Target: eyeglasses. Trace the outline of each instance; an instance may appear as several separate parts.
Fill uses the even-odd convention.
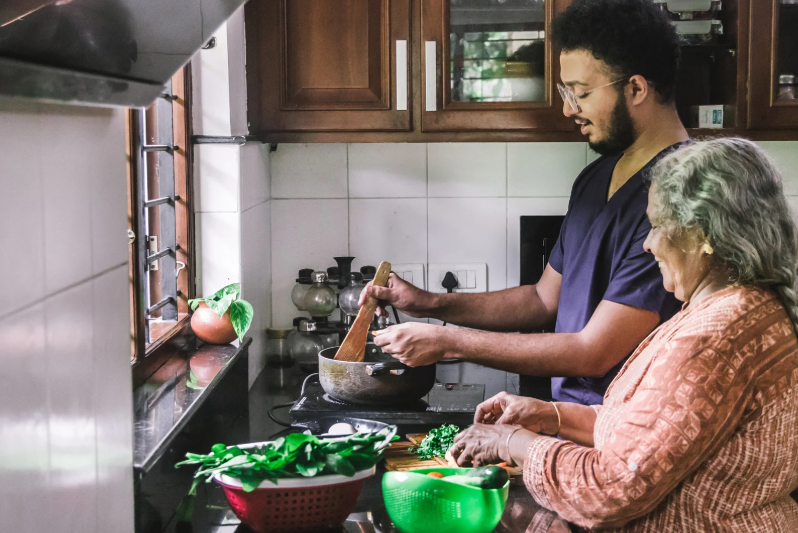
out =
[[[578,95],[569,87],[561,83],[556,83],[561,96],[566,103],[567,101],[575,113],[580,113],[581,109],[578,103],[578,99],[584,98],[591,93],[599,89],[627,81],[627,78],[623,78],[601,86],[596,87]]]

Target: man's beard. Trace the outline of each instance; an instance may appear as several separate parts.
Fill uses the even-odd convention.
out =
[[[608,131],[605,139],[597,142],[588,142],[590,148],[595,152],[601,155],[615,155],[622,152],[632,145],[636,137],[633,123],[624,97],[623,92],[619,92],[617,100],[612,112]]]

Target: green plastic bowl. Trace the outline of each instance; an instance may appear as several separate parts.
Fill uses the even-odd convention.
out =
[[[438,472],[446,476],[466,473],[471,469],[461,468],[428,468],[402,472],[386,472],[382,481],[383,493],[386,509],[394,524],[404,533],[490,533],[500,521],[508,496],[510,481],[499,489],[484,489],[462,485],[425,475],[430,472]]]

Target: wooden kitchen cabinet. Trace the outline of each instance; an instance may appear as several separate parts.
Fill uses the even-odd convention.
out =
[[[389,142],[584,141],[572,121],[563,116],[563,103],[555,86],[559,78],[559,53],[550,43],[551,20],[571,4],[572,0],[250,0],[246,6],[248,105],[251,137],[267,142]],[[677,9],[670,14],[683,38],[682,59],[676,88],[678,113],[692,136],[743,136],[758,140],[798,140],[798,100],[780,96],[779,77],[783,74],[798,74],[798,0],[704,0],[713,6],[711,35],[690,35],[690,26],[706,24]],[[704,105],[724,106],[723,129],[692,129],[691,108]],[[656,0],[665,9],[704,3]]]
[[[422,130],[426,132],[443,131],[506,131],[511,130],[574,131],[574,121],[563,116],[562,103],[555,85],[559,78],[558,52],[553,50],[549,38],[552,18],[571,2],[562,0],[421,0],[420,38],[422,42]]]
[[[798,76],[798,0],[751,0],[757,7],[751,9],[751,33],[749,87],[748,126],[753,129],[798,129],[798,101],[795,97],[798,90],[795,80]]]
[[[245,7],[247,50],[248,116],[251,131],[408,131],[411,126],[407,85],[409,68],[410,0],[252,0]]]

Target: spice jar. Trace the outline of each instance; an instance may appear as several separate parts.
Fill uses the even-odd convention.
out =
[[[313,317],[325,317],[331,315],[335,310],[337,306],[337,296],[334,290],[326,284],[327,276],[326,272],[317,271],[312,274],[311,278],[313,283],[305,295],[304,302],[306,311]]]
[[[275,329],[269,328],[267,331],[267,364],[272,367],[277,368],[287,368],[293,366],[295,362],[289,352],[288,343],[288,336],[294,329]]]
[[[324,347],[322,339],[316,333],[316,324],[305,319],[299,321],[296,331],[292,331],[288,340],[289,353],[304,372],[311,373],[318,372],[318,354]]]

